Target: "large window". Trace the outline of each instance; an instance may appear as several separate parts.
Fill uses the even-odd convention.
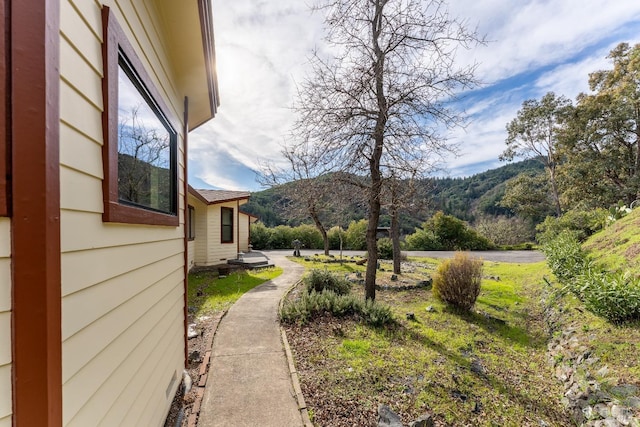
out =
[[[162,98],[108,7],[103,7],[104,40],[103,53],[105,72],[103,83],[104,107],[104,143],[103,154],[105,175],[103,184],[105,205],[104,221],[165,225],[178,225],[177,152],[177,133]]]
[[[222,207],[221,210],[221,243],[233,243],[234,239],[233,237],[234,213],[234,208]]]

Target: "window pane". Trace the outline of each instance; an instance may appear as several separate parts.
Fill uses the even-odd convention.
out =
[[[233,209],[229,208],[221,208],[222,220],[222,227],[221,231],[222,235],[221,239],[223,243],[233,242]]]
[[[120,66],[118,76],[118,191],[120,201],[137,205],[167,213],[175,213],[173,198],[172,171],[172,144],[175,140],[175,136],[160,119],[140,90],[126,71]]]

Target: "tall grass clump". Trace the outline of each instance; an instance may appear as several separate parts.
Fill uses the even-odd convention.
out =
[[[299,298],[285,301],[280,311],[280,321],[287,323],[300,323],[304,324],[317,317],[328,314],[338,317],[353,316],[367,324],[377,327],[393,323],[393,317],[390,307],[375,301],[365,300],[358,296],[350,293],[351,285],[349,281],[329,271],[314,269],[303,279],[306,291],[301,293]]]
[[[576,236],[573,232],[559,233],[557,238],[548,242],[543,247],[550,268],[565,290],[571,292],[584,304],[586,309],[597,315],[602,317],[615,324],[640,320],[640,278],[628,272],[608,272],[596,264],[583,249]]]
[[[571,231],[562,231],[555,238],[548,241],[543,247],[543,251],[546,257],[548,265],[555,276],[563,285],[572,287],[572,280],[583,272],[588,269],[590,263],[586,253],[583,249],[577,235]]]
[[[336,317],[340,317],[353,316],[372,326],[378,327],[393,323],[393,316],[390,307],[374,301],[365,300],[358,296],[352,294],[344,295],[339,295],[331,291],[317,292],[313,291],[310,293],[302,293],[299,299],[285,302],[280,311],[280,320],[286,323],[300,323],[305,324],[314,318],[326,314],[330,314]]]
[[[433,283],[433,293],[437,298],[458,309],[465,311],[469,311],[473,307],[480,292],[483,264],[482,260],[469,257],[466,253],[460,252],[456,252],[453,258],[443,261],[438,268]]]
[[[308,293],[315,292],[331,291],[339,295],[345,295],[349,293],[351,289],[351,283],[343,277],[325,270],[314,269],[303,279]]]

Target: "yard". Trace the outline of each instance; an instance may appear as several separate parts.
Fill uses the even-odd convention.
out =
[[[485,262],[481,292],[473,312],[465,314],[455,312],[433,297],[431,290],[412,286],[433,273],[439,260],[413,258],[403,265],[403,274],[391,281],[391,265],[382,262],[378,283],[387,287],[377,291],[376,300],[391,306],[396,324],[377,328],[367,326],[353,318],[335,318],[327,314],[314,318],[306,324],[290,323],[285,326],[301,382],[302,390],[314,424],[324,426],[376,425],[378,404],[387,404],[407,424],[425,414],[431,414],[437,425],[512,426],[565,426],[574,424],[566,407],[567,382],[559,380],[558,369],[563,366],[562,354],[551,355],[548,346],[550,341],[567,332],[584,348],[584,354],[593,354],[593,371],[598,370],[598,375],[587,373],[586,378],[595,376],[604,391],[623,385],[640,387],[637,361],[640,354],[640,334],[638,325],[615,327],[585,312],[567,295],[561,296],[542,279],[551,276],[545,263],[523,264]],[[308,268],[326,268],[350,277],[359,277],[364,268],[355,264],[323,263],[321,258],[298,259]],[[356,278],[352,292],[364,295]],[[290,293],[289,298],[295,298],[299,291]],[[605,364],[608,372],[601,375]]]

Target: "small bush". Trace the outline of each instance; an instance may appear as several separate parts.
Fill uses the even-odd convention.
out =
[[[326,290],[322,292],[303,293],[299,299],[291,301],[287,301],[283,306],[280,312],[280,320],[286,323],[291,323],[298,322],[304,324],[315,317],[327,313],[329,313],[337,317],[342,317],[352,315],[360,317],[362,321],[370,325],[378,327],[393,323],[394,319],[390,308],[387,306],[374,301],[366,301],[359,297],[351,294],[347,295],[339,295],[334,292]]]
[[[480,288],[482,275],[482,260],[471,258],[466,254],[461,252],[457,252],[452,259],[445,260],[438,267],[433,283],[433,292],[436,297],[450,305],[462,310],[469,311],[473,307],[480,292]]]
[[[564,231],[569,231],[573,233],[579,241],[583,241],[588,237],[603,228],[606,223],[608,213],[605,209],[585,210],[575,209],[564,213],[560,218],[552,217],[548,217],[540,224],[535,227],[537,232],[536,239],[542,244],[549,243]]]
[[[315,292],[319,293],[325,291],[332,291],[339,295],[345,295],[349,293],[351,289],[351,283],[344,278],[325,270],[313,269],[305,278],[304,280],[308,293]]]
[[[574,288],[572,279],[576,277],[586,270],[589,263],[586,252],[582,248],[577,235],[572,231],[565,230],[561,232],[553,239],[548,241],[543,247],[547,262],[551,270],[558,280],[564,285],[569,286],[574,293],[578,293]]]
[[[351,221],[346,231],[344,236],[346,247],[346,249],[355,250],[367,250],[366,235],[368,224],[368,220],[362,219],[358,221]]]
[[[377,242],[378,255],[380,259],[387,259],[385,260],[393,259],[393,244],[391,238],[383,237],[385,238],[380,238]]]
[[[640,279],[627,273],[607,273],[592,268],[575,278],[576,286],[580,292],[579,296],[588,310],[608,320],[613,323],[618,324],[630,321],[640,320]]]

